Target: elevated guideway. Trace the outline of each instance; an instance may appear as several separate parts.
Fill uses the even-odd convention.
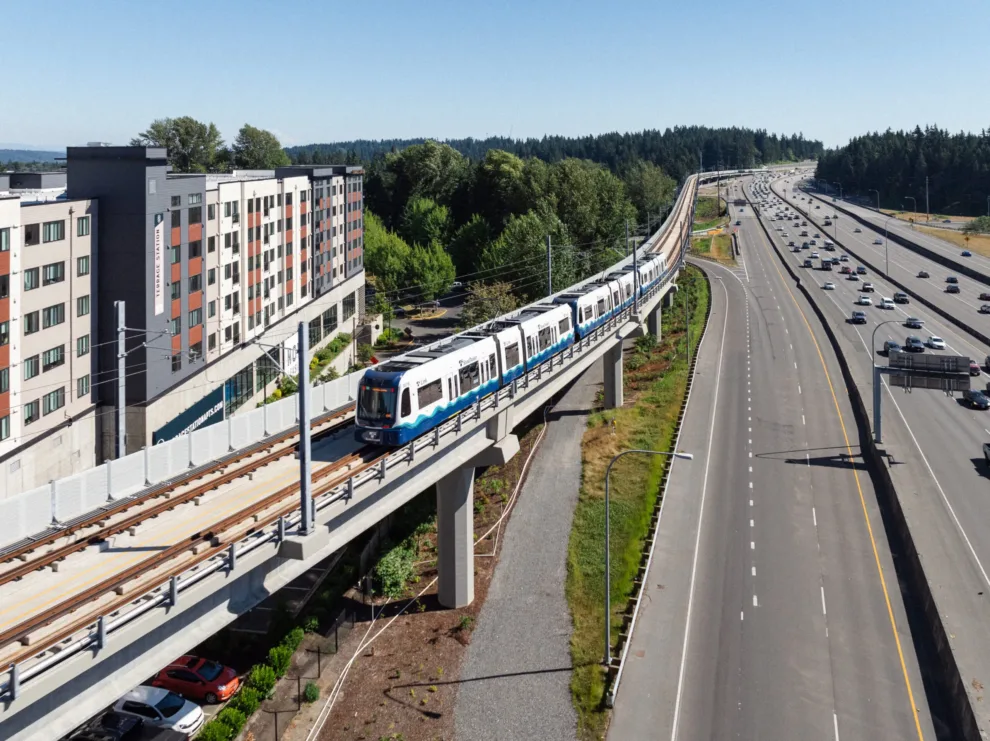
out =
[[[605,362],[607,400],[621,405],[622,340],[647,328],[658,329],[662,302],[675,287],[689,235],[698,178],[692,176],[683,186],[670,217],[632,256],[612,267],[617,270],[656,251],[667,255],[668,274],[633,306],[621,311],[596,331],[412,443],[397,449],[374,448],[355,441],[346,424],[351,403],[346,392],[335,396],[337,421],[324,420],[324,437],[313,445],[313,487],[316,532],[299,535],[299,465],[292,454],[270,457],[279,446],[292,446],[292,439],[257,444],[253,456],[267,461],[236,478],[224,480],[225,470],[204,459],[194,476],[176,476],[155,488],[161,497],[174,498],[174,507],[159,507],[153,517],[140,518],[141,507],[149,506],[137,491],[129,515],[109,512],[89,524],[79,549],[34,571],[23,568],[17,579],[4,580],[3,573],[79,536],[69,528],[50,532],[39,547],[0,567],[0,665],[7,668],[0,681],[0,736],[6,739],[52,738],[68,731],[175,658],[221,628],[433,484],[437,484],[439,598],[444,605],[460,606],[473,600],[472,492],[475,467],[504,462],[519,449],[513,429],[594,363]],[[103,538],[101,531],[123,516],[135,516],[134,523]],[[227,471],[246,463],[239,455],[230,455]],[[187,462],[196,454],[190,438]]]

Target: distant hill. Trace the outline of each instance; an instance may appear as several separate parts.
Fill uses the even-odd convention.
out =
[[[64,157],[66,152],[16,149],[0,149],[0,163],[17,162],[54,162],[56,158]]]

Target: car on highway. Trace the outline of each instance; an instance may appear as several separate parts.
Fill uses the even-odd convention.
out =
[[[739,212],[743,212],[744,210],[745,209],[741,207],[737,210],[739,210]]]
[[[864,266],[857,266],[856,269],[856,273],[861,275],[865,275],[867,272]]]
[[[902,292],[896,292],[893,296],[894,302],[898,304],[909,304],[909,299],[908,295]]]
[[[860,227],[856,227],[854,230],[854,233],[861,233],[862,231]]]
[[[978,298],[982,301],[990,301],[990,292],[981,292]]]
[[[920,353],[924,352],[924,345],[921,340],[921,339],[915,336],[908,336],[905,341],[903,348],[904,352],[911,352]]]
[[[940,336],[930,335],[927,341],[926,340],[926,345],[931,349],[944,350],[946,346],[944,341]]]
[[[892,340],[884,341],[884,353],[889,356],[891,352],[898,352],[902,349],[901,345],[897,342]]]
[[[193,736],[205,723],[204,711],[196,704],[164,688],[141,685],[128,692],[115,703],[113,711],[120,714],[142,718],[146,724],[178,731]]]
[[[922,279],[926,279],[930,278],[930,275],[928,271],[921,270],[917,275],[917,277]]]
[[[967,250],[963,250],[961,253],[962,258],[963,257],[971,257],[972,255],[971,251]]]
[[[952,223],[950,219],[945,219],[941,222],[947,224],[948,224]]]
[[[958,278],[954,276],[947,276],[945,282],[948,284],[958,284]]]
[[[883,244],[883,240],[879,238],[877,238],[873,240],[873,244],[876,245],[881,245]]]
[[[861,290],[865,292],[874,292],[874,285],[870,282],[864,282]]]
[[[979,309],[979,313],[984,314],[990,314],[990,304],[982,304]]]
[[[860,311],[853,311],[850,318],[850,323],[855,324],[866,324],[867,322],[866,316],[864,312]]]
[[[816,204],[815,207],[816,210],[820,209],[820,205],[818,204]]]
[[[811,259],[806,258],[803,263],[803,267],[807,268],[811,268],[813,267],[813,263]]]
[[[802,220],[801,222],[801,226],[806,227],[808,226],[808,222],[806,220]]]
[[[848,275],[847,280],[852,281],[860,281],[859,277],[856,273],[852,272],[851,271]]]
[[[813,236],[815,238],[821,238],[821,237],[820,233],[816,232],[815,232]]]
[[[160,671],[151,684],[174,692],[188,699],[192,699],[210,704],[226,701],[238,690],[240,683],[236,671],[219,663],[191,655],[184,655]]]
[[[840,268],[840,274],[848,275],[852,273],[852,269],[847,265],[845,265]]]
[[[740,226],[742,221],[737,219],[735,223],[736,226]]]
[[[980,376],[982,372],[979,364],[972,360],[971,360],[969,364],[969,372],[970,376]]]
[[[870,297],[862,294],[858,296],[856,303],[857,305],[866,306],[872,306],[872,301]]]
[[[801,249],[808,249],[810,248],[810,244],[806,241],[804,241],[803,243],[802,241]]]
[[[835,290],[835,284],[832,282],[825,282],[822,287],[825,290]]]
[[[819,252],[815,251],[814,250],[811,254],[811,258],[814,259],[819,259],[820,257]]]
[[[846,262],[850,259],[849,258],[847,254],[841,254],[838,259],[842,262]]]
[[[990,399],[982,391],[975,389],[968,389],[963,391],[962,398],[965,403],[971,408],[983,410],[990,410]]]
[[[945,287],[945,292],[952,294],[957,294],[961,292],[961,290],[959,286],[955,284],[950,284]]]
[[[790,240],[787,245],[793,247],[797,245],[796,244],[794,240]]]
[[[923,327],[924,323],[922,319],[915,317],[907,317],[904,322],[904,325],[909,328],[914,328],[919,329]]]

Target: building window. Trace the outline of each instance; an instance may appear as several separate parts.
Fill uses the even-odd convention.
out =
[[[177,281],[170,284],[170,295],[172,300],[180,299],[181,295],[181,282]]]
[[[90,295],[86,295],[77,298],[77,317],[85,316],[90,313]]]
[[[171,369],[173,373],[178,372],[182,368],[181,354],[171,355]]]
[[[208,318],[212,318],[216,316],[216,301],[208,301]]]
[[[4,321],[0,323],[0,346],[8,345],[9,341],[9,321]]]
[[[24,315],[22,326],[23,326],[23,333],[25,335],[34,333],[40,330],[40,316],[38,310]]]
[[[40,356],[37,355],[27,358],[23,362],[23,375],[25,381],[40,375]]]
[[[9,275],[2,275],[0,278],[0,299],[4,299],[9,298]]]
[[[170,248],[170,264],[176,264],[180,262],[181,258],[181,246],[174,246]]]
[[[43,396],[43,413],[47,415],[63,407],[65,402],[65,393],[64,386]]]
[[[77,219],[77,237],[84,237],[90,234],[90,216],[82,216]]]
[[[169,327],[170,334],[173,336],[179,335],[181,331],[181,317],[177,317],[170,320]]]
[[[211,333],[208,337],[208,351],[213,352],[216,348],[216,341],[217,333]]]
[[[64,261],[43,266],[42,271],[42,284],[46,286],[55,283],[60,282],[64,280]]]
[[[10,420],[9,415],[5,415],[0,418],[0,441],[8,439],[10,436]]]
[[[90,375],[88,374],[77,380],[77,398],[81,398],[87,396],[90,392]]]
[[[196,206],[188,209],[188,222],[190,225],[202,223],[202,206]]]
[[[232,265],[229,263],[224,266],[224,277],[226,280],[230,280],[232,276]]]
[[[190,259],[195,258],[201,257],[202,251],[202,240],[193,240],[188,243],[189,251],[189,255]]]
[[[64,302],[42,310],[42,324],[45,329],[55,326],[64,322],[65,317]],[[87,313],[88,311],[88,303],[87,304]]]
[[[198,359],[201,359],[203,354],[202,347],[202,341],[190,345],[189,351],[190,361],[192,362]]]
[[[0,228],[0,252],[4,252],[9,251],[10,247],[10,230],[9,226],[4,228]]]
[[[189,289],[190,293],[202,290],[202,275],[200,274],[189,276]]]
[[[208,246],[208,253],[214,253],[216,249],[216,236],[210,236],[207,238]]]
[[[207,209],[207,219],[211,221],[216,218],[216,204],[208,204]]]
[[[207,273],[208,281],[208,285],[214,285],[216,282],[216,268],[210,268]]]
[[[23,243],[27,246],[32,246],[40,243],[40,225],[36,223],[34,224],[28,224],[24,225]]]
[[[90,335],[87,334],[77,339],[77,357],[81,357],[88,354],[90,351]]]
[[[356,302],[355,293],[351,293],[342,300],[342,319],[345,321],[354,315],[356,308]]]
[[[286,306],[292,306],[293,302],[293,293],[289,292],[286,297]]]
[[[77,259],[77,276],[82,276],[90,274],[90,256],[82,256]]]
[[[0,369],[0,393],[6,393],[9,389],[9,368]]]
[[[290,230],[293,229],[293,217],[290,216],[285,219],[285,226],[286,230]]]
[[[224,203],[224,216],[229,218],[232,214],[232,202],[228,201]]]
[[[188,195],[188,204],[191,205],[201,204],[203,200],[203,196],[202,193],[192,193]]]
[[[170,200],[170,204],[172,208],[176,208],[181,206],[181,196],[173,195]]]
[[[53,348],[42,353],[42,371],[46,372],[56,367],[63,365],[65,359],[64,344]]]
[[[23,408],[24,412],[24,426],[29,425],[40,418],[40,402],[36,400],[25,404]]]
[[[202,324],[202,308],[198,309],[195,309],[188,312],[188,318],[189,328],[193,327],[198,326]]]
[[[181,210],[176,210],[171,212],[171,225],[172,229],[181,227]]]
[[[47,243],[50,242],[63,240],[65,237],[65,224],[64,220],[60,220],[43,223],[43,242]]]

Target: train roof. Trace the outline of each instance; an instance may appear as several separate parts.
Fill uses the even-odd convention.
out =
[[[445,356],[464,348],[474,345],[480,339],[484,336],[472,335],[458,335],[440,345],[430,349],[417,350],[381,364],[376,370],[383,372],[398,372],[412,369],[431,361]]]

